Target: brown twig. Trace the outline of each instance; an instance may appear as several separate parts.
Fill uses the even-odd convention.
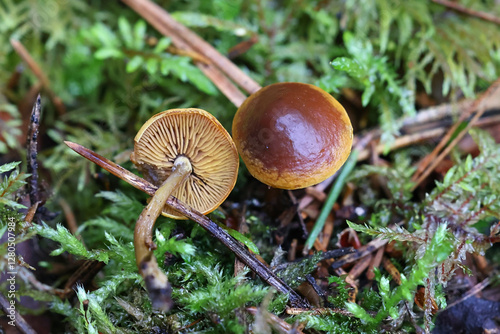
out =
[[[310,191],[320,192],[324,192],[324,191],[334,180],[336,176],[336,174],[317,184],[317,185],[310,187],[310,188],[314,189]],[[302,210],[308,206],[315,198],[313,195],[307,194],[307,195],[300,199],[298,206],[298,211]],[[325,197],[326,199],[326,194]]]
[[[432,0],[433,2],[444,6],[461,13],[464,14],[475,17],[500,25],[500,18],[499,18],[492,14],[480,11],[473,10],[464,6],[461,5],[455,2],[446,0]]]
[[[10,42],[13,48],[26,63],[31,70],[34,74],[40,81],[48,93],[56,109],[60,115],[64,114],[66,111],[61,99],[51,90],[50,85],[50,81],[40,67],[36,62],[31,56],[25,47],[17,40],[11,39]]]
[[[377,250],[371,262],[367,271],[366,275],[369,280],[373,280],[375,278],[375,274],[374,269],[379,267],[382,261],[383,256],[385,251],[385,247],[382,247]]]
[[[196,222],[209,232],[226,246],[244,263],[253,271],[266,282],[272,286],[278,291],[289,295],[290,304],[301,307],[309,307],[309,303],[301,297],[267,267],[262,263],[241,244],[215,223],[199,212],[187,206],[171,195],[165,203],[179,212],[184,216]],[[150,183],[113,162],[78,144],[66,141],[65,143],[76,152],[86,158],[138,189],[152,196],[153,196],[157,188]]]
[[[334,224],[334,220],[333,215],[334,214],[330,213],[327,218],[325,222],[325,225],[320,236],[316,239],[314,243],[314,247],[316,250],[326,252],[332,235]]]
[[[14,322],[14,327],[19,329],[20,332],[26,334],[36,334],[36,332],[26,321],[17,311],[10,303],[10,301],[0,292],[0,305],[3,310],[9,319]]]
[[[173,54],[174,54],[191,58],[193,61],[202,63],[203,64],[207,65],[211,63],[207,58],[200,54],[194,51],[190,50],[184,50],[171,45],[167,47],[167,51]]]
[[[396,138],[389,148],[390,151],[394,150],[427,140],[439,137],[445,132],[445,128],[437,128],[421,132],[412,134],[406,135]],[[368,159],[370,155],[370,149],[365,148],[359,153],[358,157],[358,161],[362,161]],[[383,153],[385,150],[385,145],[379,143],[374,149],[374,153],[379,154]]]
[[[13,48],[28,66],[33,73],[42,83],[44,87],[49,87],[50,83],[47,77],[40,67],[27,50],[22,43],[14,39],[11,39],[10,42]]]
[[[494,82],[480,98],[476,99],[469,109],[462,113],[459,119],[448,131],[441,141],[431,153],[422,161],[413,177],[415,183],[411,190],[414,190],[425,179],[451,150],[463,137],[477,121],[485,111],[486,107],[483,102],[495,92],[500,85],[500,78]],[[464,129],[461,130],[450,143],[446,146],[462,122],[474,112],[475,110],[476,113]],[[439,155],[438,154],[444,146],[445,148]]]
[[[377,238],[359,248],[356,253],[349,254],[335,261],[332,265],[332,269],[336,269],[341,267],[346,264],[351,263],[357,260],[370,254],[381,247],[386,245],[389,241],[387,239]]]
[[[328,246],[330,242],[333,233],[334,227],[334,218],[332,213],[330,213],[327,218],[325,222],[325,225],[323,229],[322,236],[322,240],[321,245],[325,250],[328,249]]]
[[[61,197],[58,201],[58,202],[62,209],[65,217],[68,228],[73,235],[83,243],[81,236],[77,234],[78,226],[75,216],[70,206],[66,200],[62,198]]]
[[[228,59],[221,54],[213,47],[190,30],[176,21],[162,8],[156,4],[148,0],[121,0],[143,17],[162,34],[171,38],[176,47],[188,51],[197,51],[204,57],[210,60],[213,64],[209,64],[195,63],[200,69],[219,89],[235,106],[239,107],[246,97],[225,75],[226,74],[246,91],[251,93],[260,89],[260,86]]]
[[[356,279],[368,268],[372,260],[373,256],[372,254],[368,254],[367,256],[363,257],[353,266],[348,275],[350,279],[354,281]]]
[[[59,294],[60,297],[64,299],[69,298],[74,294],[76,290],[75,288],[77,284],[81,284],[85,287],[87,287],[106,264],[103,262],[95,260],[84,260],[75,272],[70,276],[68,280],[65,284],[62,294]]]
[[[451,118],[455,112],[460,112],[464,115],[461,120],[465,119],[471,112],[475,111],[475,100],[464,100],[454,104],[445,104],[425,109],[420,110],[415,116],[402,119],[402,131],[407,133],[395,139],[394,143],[389,148],[391,151],[399,148],[408,146],[412,144],[442,136],[446,131],[447,124],[452,122]],[[500,123],[500,116],[497,113],[480,118],[476,123],[475,126],[485,126]],[[421,162],[419,167],[414,176],[415,180],[436,155],[429,155],[429,158]],[[370,150],[363,147],[358,156],[358,161],[362,161],[368,159],[370,154]],[[385,148],[383,144],[377,144],[375,150],[374,154],[381,154]],[[354,142],[357,142],[362,135],[357,135]],[[379,137],[378,132],[373,137],[374,140]],[[459,122],[453,129],[456,130],[460,124]],[[493,106],[498,108],[500,106]]]
[[[294,238],[290,244],[290,248],[289,248],[287,260],[290,262],[295,261],[296,259],[296,255],[298,243],[298,239]]]
[[[212,61],[218,68],[249,94],[253,93],[261,88],[259,85],[227,58],[220,53],[212,46],[189,29],[172,18],[170,14],[158,5],[149,0],[122,0],[128,5],[142,15],[146,13],[153,15],[162,20],[164,26],[174,35],[181,39],[193,49]]]
[[[401,120],[402,128],[403,130],[414,127],[416,125],[426,125],[439,120],[450,117],[456,114],[460,113],[460,111],[470,109],[474,102],[474,100],[470,99],[465,99],[458,102],[450,103],[446,103],[419,110],[417,114],[411,117],[406,117]]]

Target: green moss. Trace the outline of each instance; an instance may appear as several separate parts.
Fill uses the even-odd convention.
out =
[[[198,107],[209,110],[229,129],[236,109],[186,56],[174,55],[164,49],[173,41],[163,37],[125,4],[111,1],[5,0],[0,5],[0,94],[1,164],[0,205],[1,231],[5,233],[7,220],[13,216],[21,232],[16,243],[32,237],[52,239],[55,250],[52,255],[102,261],[107,263],[96,279],[97,289],[89,292],[78,286],[76,304],[20,284],[19,294],[51,303],[38,309],[56,316],[54,332],[79,332],[144,333],[179,330],[203,332],[245,332],[245,326],[235,314],[235,309],[260,305],[270,288],[244,273],[234,276],[234,256],[196,224],[160,218],[157,224],[155,255],[171,281],[176,305],[168,315],[153,311],[137,271],[132,243],[134,224],[148,197],[74,153],[63,144],[64,139],[80,143],[134,171],[128,158],[137,129],[155,113],[169,108]],[[452,100],[461,94],[470,97],[497,78],[500,68],[500,31],[490,23],[451,11],[425,0],[269,1],[156,1],[223,53],[254,35],[259,41],[233,61],[262,85],[283,81],[314,83],[338,97],[345,88],[353,90],[362,105],[363,119],[355,122],[355,129],[378,125],[382,131],[382,143],[390,144],[401,128],[399,117],[415,114],[417,94],[426,93],[437,101]],[[275,293],[267,308],[290,322],[304,322],[307,328],[330,333],[377,332],[384,316],[399,317],[400,300],[410,300],[415,286],[423,283],[442,302],[441,286],[454,272],[433,276],[433,270],[440,264],[455,264],[469,251],[483,252],[489,245],[486,235],[493,222],[499,219],[499,148],[489,136],[477,130],[471,131],[482,151],[476,159],[453,153],[454,165],[422,201],[411,191],[415,160],[425,155],[425,149],[400,151],[388,157],[392,165],[357,168],[351,180],[361,188],[361,203],[368,211],[361,224],[353,225],[364,242],[377,235],[402,242],[410,248],[402,260],[403,283],[399,288],[379,274],[376,288],[361,292],[360,305],[348,304],[357,318],[334,314],[318,315],[310,312],[291,317],[284,314],[286,297]],[[59,113],[49,94],[42,95],[44,140],[38,156],[42,179],[47,185],[47,208],[60,212],[59,198],[66,199],[76,218],[80,240],[66,229],[64,215],[26,230],[20,202],[27,176],[22,164],[3,160],[25,156],[19,137],[25,131],[20,118],[30,110],[18,110],[39,80],[25,67],[16,83],[8,85],[21,61],[9,39],[21,41],[50,81],[50,90],[64,102],[66,113]],[[268,218],[253,211],[248,213],[251,241],[269,262],[275,251]],[[316,267],[318,254],[280,273],[291,285],[297,285]],[[242,165],[232,201],[239,202],[253,198],[246,191],[250,176]],[[343,308],[347,299],[344,280],[337,279],[338,288],[329,302]],[[500,14],[493,0],[466,3],[474,9]],[[374,173],[383,178],[387,192],[380,192],[364,181]],[[389,230],[389,225],[405,220],[406,224],[399,229]],[[0,263],[5,266],[5,243]],[[487,255],[498,259],[496,250]],[[379,311],[374,318],[366,311]],[[424,322],[431,323],[428,310]],[[152,37],[158,44],[146,43]],[[60,278],[54,285],[64,285]],[[51,267],[50,259],[43,263]]]

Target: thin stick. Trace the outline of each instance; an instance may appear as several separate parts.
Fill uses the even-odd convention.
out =
[[[179,33],[179,29],[183,31],[181,24],[172,19],[168,13],[160,7],[150,1],[138,0],[121,0],[125,3],[139,14],[162,34],[171,38],[175,46],[186,51],[198,51],[200,54],[214,63],[214,65],[197,62],[196,64],[200,69],[219,89],[235,106],[239,107],[246,97],[221,71],[222,69],[215,66],[221,61],[217,59],[223,58],[232,65],[223,67],[226,69],[231,68],[230,73],[236,73],[234,69],[240,72],[238,76],[244,78],[249,78],[230,61],[219,53],[199,37],[188,29],[190,38],[186,38],[186,35]],[[213,49],[215,52],[205,53],[207,46]],[[195,46],[202,43],[206,45],[200,50]],[[191,35],[197,36],[194,41]]]
[[[439,137],[445,132],[445,128],[439,127],[441,128],[432,129],[425,131],[412,134],[406,135],[396,138],[390,147],[390,151],[394,150],[414,144],[423,141]],[[365,148],[359,154],[357,160],[360,161],[366,160],[370,155],[370,150]],[[379,143],[375,148],[375,154],[382,154],[385,150],[385,145]]]
[[[439,144],[423,162],[423,163],[428,165],[425,171],[416,179],[414,174],[415,183],[411,190],[415,190],[420,183],[428,176],[449,152],[459,142],[482,115],[485,111],[486,107],[483,101],[494,93],[500,85],[500,78],[493,83],[481,97],[474,101],[471,109],[462,114],[460,118],[449,130]],[[435,158],[436,154],[448,143],[460,124],[470,115],[473,110],[478,110],[474,116],[463,130],[461,130],[446,148]],[[428,157],[433,157],[432,161]],[[418,166],[420,171],[422,166]]]
[[[80,235],[77,234],[78,228],[78,224],[74,214],[70,206],[67,201],[63,198],[58,199],[58,203],[62,209],[65,217],[68,228],[73,235],[79,240],[83,243],[84,243]]]
[[[261,88],[258,84],[232,62],[220,53],[212,46],[189,29],[180,23],[174,20],[168,12],[156,4],[149,0],[122,0],[139,13],[144,16],[144,13],[148,13],[161,19],[164,25],[174,34],[182,39],[192,48],[209,59],[224,73],[249,94],[252,94]]]
[[[202,63],[207,65],[211,63],[206,57],[202,55],[195,51],[189,50],[184,50],[171,45],[167,47],[166,51],[171,52],[169,53],[175,54],[181,56],[185,56],[191,58],[193,61]]]
[[[444,118],[450,117],[455,114],[462,110],[469,110],[475,101],[471,99],[465,99],[455,103],[448,103],[435,106],[419,110],[417,114],[411,117],[407,117],[400,119],[403,129],[417,125],[428,124],[435,121],[440,120]]]
[[[425,130],[420,129],[415,131],[414,127],[452,116],[452,105],[447,104],[436,107],[422,110],[414,117],[404,119],[404,124],[402,129],[409,133],[395,139],[395,140],[389,148],[390,151],[411,145],[417,143],[442,136],[446,131],[446,127],[434,127],[430,126]],[[482,127],[488,126],[494,124],[500,123],[500,115],[494,114],[479,118],[474,125]],[[436,156],[438,154],[433,154],[427,156],[420,164],[419,168],[412,178],[416,180],[421,173]],[[457,105],[457,108],[461,110],[465,109],[470,110],[473,108],[473,101],[469,100],[464,100]],[[358,154],[358,162],[368,159],[370,155],[370,150],[365,148]],[[379,144],[375,147],[375,153],[379,154],[383,153],[385,149],[385,145]],[[453,130],[456,130],[461,123],[454,124]],[[443,144],[435,148],[436,152],[441,149]],[[311,187],[305,190],[308,191],[314,191],[315,187]],[[491,108],[487,110],[491,111]]]
[[[49,87],[50,83],[47,77],[35,60],[32,57],[22,43],[14,39],[11,39],[10,42],[12,46],[16,52],[28,66],[33,73],[42,83],[44,87]]]
[[[439,137],[446,132],[445,127],[436,127],[438,128],[431,129],[410,134],[406,135],[396,138],[392,144],[389,149],[390,151],[411,145],[420,142]],[[486,117],[482,118],[475,122],[475,126],[487,126],[493,124],[500,123],[500,115],[493,115]],[[365,148],[360,153],[358,156],[358,162],[367,159],[370,155],[370,150]],[[380,144],[375,147],[375,153],[380,154],[384,152],[386,146]]]
[[[93,260],[85,260],[73,273],[65,284],[63,292],[58,294],[62,299],[66,299],[72,297],[76,291],[77,284],[84,285],[82,286],[87,287],[106,264],[104,262]],[[55,290],[56,294],[58,293],[58,290]]]
[[[353,266],[348,275],[350,279],[354,281],[355,280],[368,268],[373,258],[373,254],[368,254],[368,255],[364,257]]]
[[[179,212],[184,216],[196,222],[220,241],[233,252],[238,258],[267,283],[272,286],[278,291],[289,295],[289,301],[292,306],[297,307],[310,307],[309,303],[301,297],[267,267],[261,262],[234,238],[207,217],[178,200],[177,198],[170,196],[167,201],[166,204]],[[153,196],[157,188],[152,184],[127,170],[111,161],[84,147],[78,144],[67,141],[64,143],[79,154],[140,190],[152,196]]]
[[[47,77],[40,67],[36,62],[31,56],[23,44],[16,40],[12,39],[9,41],[14,49],[22,59],[26,62],[28,66],[35,75],[40,81],[49,94],[54,105],[59,114],[63,115],[66,111],[61,99],[52,91],[50,87],[50,83]]]
[[[480,11],[473,10],[471,9],[454,2],[446,0],[432,0],[433,2],[447,7],[458,12],[471,16],[472,16],[500,25],[500,18],[497,17],[492,14]]]
[[[331,239],[334,227],[334,218],[333,214],[330,214],[327,218],[325,224],[325,228],[324,226],[323,233],[322,238],[323,238],[321,246],[325,250],[327,249]]]
[[[7,317],[14,322],[14,329],[17,327],[21,333],[28,334],[36,334],[36,332],[17,311],[15,308],[11,309],[12,305],[11,305],[9,300],[0,292],[0,306],[4,311]]]
[[[375,274],[374,269],[379,267],[382,261],[382,258],[384,254],[385,249],[382,247],[377,250],[377,251],[371,262],[367,271],[366,276],[369,280],[373,280],[375,278]]]
[[[361,258],[370,254],[381,247],[385,246],[388,243],[389,239],[376,238],[371,241],[365,245],[358,249],[356,253],[349,254],[337,260],[331,265],[332,269],[337,269],[348,263],[351,263]]]
[[[155,194],[157,187],[122,167],[94,152],[93,151],[73,142],[65,141],[66,145],[79,154],[116,176],[128,183],[134,187],[142,191],[151,196]]]
[[[334,181],[335,177],[335,175],[333,175],[320,183],[314,186],[305,189],[312,189],[311,191],[321,193]],[[300,211],[304,209],[310,205],[316,197],[311,194],[308,194],[306,190],[306,195],[300,199],[300,200],[298,204],[298,210]]]

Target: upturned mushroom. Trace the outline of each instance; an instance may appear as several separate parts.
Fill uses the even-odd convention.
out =
[[[204,214],[212,212],[226,199],[236,182],[239,161],[237,150],[230,136],[216,118],[204,110],[191,108],[192,109],[172,109],[156,114],[142,126],[135,138],[134,151],[131,156],[131,160],[143,174],[145,179],[158,186],[158,190],[144,209],[137,221],[134,233],[134,242],[137,265],[145,283],[154,308],[167,310],[171,307],[170,288],[166,275],[160,270],[152,251],[157,248],[152,239],[154,223],[160,214],[176,219],[187,219],[164,204],[171,195]]]
[[[262,182],[272,187],[284,189],[295,189],[304,188],[319,183],[335,173],[344,163],[350,154],[353,137],[353,129],[349,118],[345,110],[339,102],[329,94],[319,88],[309,84],[285,82],[270,85],[261,89],[245,100],[238,110],[233,120],[232,135],[237,148],[251,175]]]

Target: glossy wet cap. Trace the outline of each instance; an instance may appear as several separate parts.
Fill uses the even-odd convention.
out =
[[[270,186],[283,189],[299,189],[319,183],[335,173],[344,163],[350,154],[353,137],[353,131],[350,120],[345,110],[337,100],[321,89],[312,85],[300,83],[276,83],[263,88],[247,98],[238,110],[233,121],[232,134],[238,150],[250,173],[257,179]]]
[[[190,160],[192,167],[192,172],[178,188],[171,195],[204,214],[214,211],[227,197],[233,188],[236,181],[239,162],[236,148],[229,134],[214,116],[203,110],[191,108],[192,109],[172,109],[156,114],[142,126],[135,138],[134,151],[131,156],[131,160],[143,174],[146,179],[157,186],[161,185],[170,174],[175,159],[180,156],[185,156]],[[162,214],[175,219],[186,219],[166,205]]]

